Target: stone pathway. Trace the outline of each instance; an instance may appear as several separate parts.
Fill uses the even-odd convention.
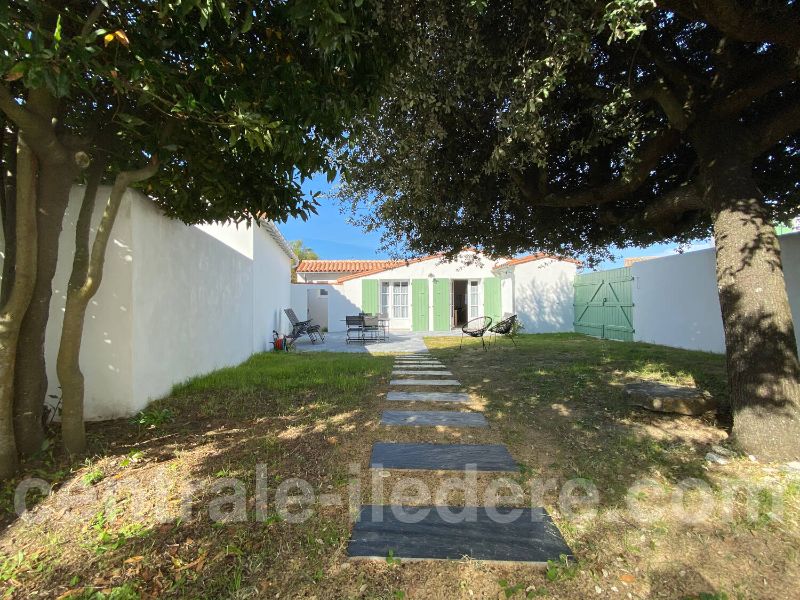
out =
[[[550,560],[559,560],[561,555],[572,556],[571,551],[544,508],[504,508],[465,506],[430,506],[364,505],[361,509],[347,548],[350,558],[385,560],[389,554],[400,560],[445,559],[460,560],[467,556],[477,560],[522,562],[544,565]],[[518,472],[519,468],[504,445],[482,444],[394,443],[378,442],[373,445],[370,463],[372,469],[395,469],[429,471],[468,470],[495,472]],[[391,387],[414,386],[425,391],[389,391],[385,399],[390,402],[467,403],[471,400],[466,392],[434,391],[439,386],[461,386],[445,366],[425,351],[396,357]],[[387,411],[382,413],[381,424],[388,426],[407,426],[488,427],[487,421],[481,413],[453,410],[445,411],[423,410]]]

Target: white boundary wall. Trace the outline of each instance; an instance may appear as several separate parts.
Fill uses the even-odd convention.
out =
[[[90,421],[133,415],[153,400],[168,393],[173,385],[193,376],[238,363],[255,353],[270,348],[273,330],[287,332],[282,309],[290,306],[291,259],[265,227],[249,227],[246,223],[191,226],[164,217],[150,200],[135,190],[126,191],[108,246],[103,281],[87,310],[80,364],[86,379],[85,417]],[[84,188],[76,187],[72,192],[59,247],[59,263],[53,283],[53,295],[45,345],[49,394],[59,395],[55,366],[68,280],[74,253],[75,222]],[[109,188],[99,191],[92,234],[104,207]]]
[[[633,263],[632,267],[635,340],[676,347],[721,353],[725,351],[724,337],[716,283],[714,248]],[[800,341],[800,232],[780,236],[784,273],[799,345]]]

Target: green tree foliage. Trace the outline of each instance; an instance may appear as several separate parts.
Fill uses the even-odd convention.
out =
[[[26,427],[23,438],[34,451],[41,436],[38,417],[46,386],[43,345],[60,231],[70,185],[81,178],[88,164],[103,162],[100,179],[135,182],[170,216],[189,223],[258,218],[280,220],[313,212],[316,200],[302,197],[300,181],[319,170],[335,176],[329,150],[355,114],[368,108],[389,56],[375,37],[381,25],[374,3],[361,1],[299,0],[288,3],[207,0],[63,2],[35,0],[4,2],[0,7],[0,108],[33,153],[39,170],[36,201],[47,210],[39,210],[38,268],[35,294],[22,323],[19,357],[26,365],[24,378],[17,373],[17,427]],[[74,265],[72,289],[76,292],[92,267],[86,259]],[[9,345],[2,347],[3,376],[15,370]],[[119,194],[109,199],[109,227],[113,226]],[[86,248],[89,240],[78,240]]]
[[[297,257],[299,261],[306,260],[312,260],[319,259],[318,254],[312,249],[306,246],[305,245],[302,240],[295,240],[290,243],[292,250]],[[297,279],[296,274],[296,266],[292,266],[291,279],[294,283]]]
[[[773,223],[800,214],[799,174],[800,90],[797,53],[800,48],[800,5],[790,1],[741,3],[712,0],[613,0],[609,3],[500,0],[495,1],[398,3],[417,16],[409,20],[399,8],[395,27],[403,31],[411,56],[396,73],[376,115],[363,120],[345,148],[348,171],[340,197],[370,211],[361,221],[367,228],[387,228],[387,242],[400,238],[412,253],[455,252],[466,245],[476,245],[497,256],[533,249],[586,257],[589,263],[608,255],[608,246],[629,247],[668,241],[680,243],[714,234],[717,250],[717,276],[726,338],[735,434],[746,447],[763,457],[796,457],[800,451],[800,366]]]

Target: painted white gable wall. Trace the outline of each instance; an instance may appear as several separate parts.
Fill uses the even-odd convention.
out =
[[[577,265],[571,262],[549,259],[542,259],[517,265],[513,268],[514,296],[514,311],[524,326],[523,333],[539,333],[573,331],[573,286]]]

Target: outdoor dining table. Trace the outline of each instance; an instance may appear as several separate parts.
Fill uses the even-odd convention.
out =
[[[363,327],[361,341],[378,341],[382,342],[388,340],[388,333],[389,321],[388,317],[380,316],[356,315],[363,320]],[[347,322],[347,318],[340,321]],[[349,317],[351,320],[354,316]]]

